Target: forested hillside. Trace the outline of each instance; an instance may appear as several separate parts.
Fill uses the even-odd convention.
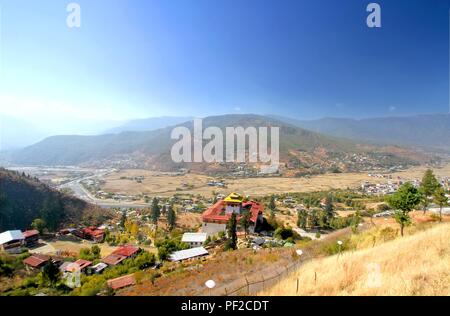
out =
[[[80,224],[93,225],[98,224],[105,220],[109,215],[107,211],[100,209],[81,200],[52,189],[35,178],[31,177],[1,168],[0,171],[0,231],[11,229],[29,229],[34,219],[41,219],[49,231],[54,231],[65,225],[74,224]]]

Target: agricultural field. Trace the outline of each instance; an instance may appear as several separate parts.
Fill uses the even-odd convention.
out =
[[[215,178],[204,175],[190,173],[178,176],[145,170],[123,170],[103,177],[105,183],[101,189],[106,192],[119,193],[130,195],[146,194],[152,196],[158,196],[167,197],[177,193],[199,194],[206,197],[211,197],[213,192],[219,193],[240,192],[245,195],[256,196],[297,192],[307,192],[324,191],[332,189],[358,188],[364,180],[373,183],[388,183],[386,178],[371,177],[366,173],[335,173],[299,178],[236,178],[224,179],[227,187],[223,188],[207,186],[207,183]],[[419,166],[402,171],[390,173],[393,180],[399,177],[405,180],[421,179],[427,167]],[[437,177],[450,176],[450,163],[440,168],[435,168],[434,171]],[[129,179],[140,176],[144,177],[141,183]]]

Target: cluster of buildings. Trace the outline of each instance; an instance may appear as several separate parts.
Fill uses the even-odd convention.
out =
[[[202,214],[202,232],[207,234],[209,236],[213,236],[221,232],[226,232],[226,225],[233,213],[237,215],[237,221],[241,218],[244,212],[250,212],[250,224],[249,230],[252,234],[258,231],[258,226],[263,225],[263,213],[264,207],[261,203],[253,201],[244,201],[244,197],[236,193],[231,193],[229,196],[217,202]]]

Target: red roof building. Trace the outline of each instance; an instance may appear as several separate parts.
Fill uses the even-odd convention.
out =
[[[115,290],[123,288],[134,285],[136,283],[135,279],[134,274],[130,274],[132,275],[128,275],[113,279],[107,281],[108,286],[112,289]]]
[[[39,240],[39,231],[37,230],[26,230],[28,231],[24,231],[22,234],[24,238],[24,243],[26,247],[32,247],[38,244]]]
[[[74,262],[73,265],[68,266],[66,269],[67,272],[74,272],[73,270],[73,266],[74,265],[76,265],[82,273],[83,272],[87,269],[85,268],[87,268],[93,264],[91,263],[93,262],[82,259],[78,259],[78,260]]]
[[[104,238],[105,234],[104,230],[96,228],[95,226],[90,226],[92,227],[83,228],[78,230],[74,230],[73,233],[74,235],[83,239],[86,239],[91,240],[97,242],[102,242]]]
[[[127,246],[122,246],[120,247],[111,254],[115,255],[119,255],[128,258],[135,256],[140,250],[140,248],[130,245],[125,245]]]
[[[102,260],[103,263],[105,263],[110,266],[115,266],[119,264],[126,259],[128,258],[125,256],[113,254],[111,254],[109,255],[103,259]]]
[[[26,265],[35,269],[39,269],[43,267],[49,262],[51,258],[49,256],[38,254],[34,254],[29,257],[23,260],[23,263]]]
[[[202,218],[203,222],[212,223],[222,224],[226,224],[231,217],[232,213],[226,213],[226,203],[224,200],[220,200],[215,204],[203,213]],[[247,209],[251,214],[250,222],[257,223],[259,216],[263,214],[264,206],[258,202],[249,201],[242,203],[242,209]],[[237,221],[241,218],[240,214],[237,215]]]

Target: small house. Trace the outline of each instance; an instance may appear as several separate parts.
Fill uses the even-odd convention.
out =
[[[24,265],[33,269],[42,269],[46,264],[50,262],[51,258],[48,256],[40,254],[34,254],[29,257],[23,260]]]
[[[9,230],[11,231],[7,231],[0,234],[0,249],[6,252],[11,253],[16,253],[14,254],[20,253],[22,245],[23,245],[24,239],[22,232],[19,230]]]
[[[136,282],[134,274],[130,274],[132,275],[128,275],[113,279],[107,281],[107,284],[111,289],[116,290],[124,288],[136,284]]]
[[[207,238],[207,233],[184,233],[181,241],[187,244],[192,248],[199,247],[203,246]]]
[[[174,262],[187,260],[202,257],[208,255],[209,253],[205,248],[201,247],[195,247],[197,248],[193,248],[174,252],[170,255],[169,260]]]
[[[28,230],[23,232],[24,242],[25,247],[30,248],[37,246],[39,242],[39,231],[37,230]]]

